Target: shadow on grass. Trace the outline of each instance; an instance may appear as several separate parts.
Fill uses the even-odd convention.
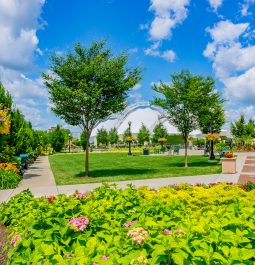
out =
[[[217,162],[203,162],[205,161],[201,162],[202,161],[192,162],[193,161],[189,162],[188,160],[188,167],[212,167],[217,166],[219,165],[219,161],[217,159]],[[183,167],[184,169],[184,161],[180,162],[171,162],[164,164],[170,167]]]
[[[128,168],[124,168],[122,169],[109,169],[95,170],[91,170],[89,173],[90,176],[95,177],[106,177],[123,176],[139,175],[148,174],[152,174],[157,172],[157,170],[151,169],[140,169]],[[83,171],[75,175],[75,177],[81,177],[85,176],[85,172]]]

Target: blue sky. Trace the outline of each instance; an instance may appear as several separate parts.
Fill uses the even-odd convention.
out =
[[[7,89],[13,94],[15,103],[33,124],[35,128],[46,129],[61,122],[51,113],[47,90],[43,85],[40,73],[48,70],[48,58],[54,51],[62,53],[72,46],[75,41],[90,45],[92,41],[100,39],[108,39],[108,44],[116,54],[126,50],[130,55],[130,64],[134,66],[141,66],[145,69],[143,73],[143,80],[131,91],[129,101],[133,102],[137,100],[149,100],[153,98],[154,94],[151,88],[151,84],[159,81],[170,82],[170,73],[184,69],[189,69],[193,74],[211,75],[217,82],[217,86],[226,100],[226,113],[228,123],[238,117],[241,112],[245,113],[246,117],[254,117],[255,111],[255,46],[254,42],[255,32],[254,22],[255,0],[135,0],[75,0],[71,1],[51,0],[0,0],[0,78]]]

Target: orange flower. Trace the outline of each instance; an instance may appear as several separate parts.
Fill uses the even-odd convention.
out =
[[[159,138],[158,141],[159,142],[166,142],[168,140],[166,138],[162,137],[163,138]]]
[[[19,169],[13,164],[9,163],[0,163],[0,168],[6,171],[12,171],[18,173],[19,173]]]
[[[227,158],[233,158],[234,155],[233,152],[229,151],[229,152],[224,153],[224,156]]]

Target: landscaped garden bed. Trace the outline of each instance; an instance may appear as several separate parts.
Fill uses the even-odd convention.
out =
[[[221,167],[220,163],[212,163],[208,162],[208,157],[200,156],[189,156],[189,168],[184,167],[184,156],[143,156],[139,154],[135,154],[129,157],[124,153],[90,153],[90,178],[82,178],[85,176],[84,165],[84,154],[56,154],[49,157],[51,166],[57,185],[62,185],[88,183],[98,182],[115,181],[155,178],[185,176],[191,176],[215,174],[221,173]]]
[[[164,187],[158,190],[144,188],[136,189],[132,187],[122,190],[112,186],[105,185],[87,194],[81,194],[77,193],[71,196],[60,195],[56,197],[40,198],[35,199],[29,191],[18,194],[7,203],[0,206],[0,220],[8,229],[10,236],[6,249],[10,247],[8,258],[9,264],[87,264],[91,265],[130,264],[243,264],[253,265],[255,261],[255,209],[255,192],[254,185],[250,184],[239,186],[230,184],[213,184],[207,187],[182,185],[171,187]]]

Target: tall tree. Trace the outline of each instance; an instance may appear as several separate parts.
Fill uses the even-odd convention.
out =
[[[70,125],[76,126],[80,126],[86,135],[86,143],[85,176],[89,177],[89,155],[88,148],[90,136],[93,129],[97,123],[114,113],[121,111],[126,107],[126,99],[128,95],[128,91],[138,83],[141,79],[141,68],[135,68],[127,67],[128,60],[128,56],[124,54],[117,56],[112,55],[111,49],[106,48],[105,41],[95,41],[88,49],[79,43],[74,45],[74,49],[63,55],[56,54],[51,57],[50,71],[54,74],[43,73],[42,75],[50,94],[50,100],[53,106],[52,111]]]
[[[241,114],[239,119],[236,121],[231,123],[231,133],[234,137],[238,138],[242,138],[245,134],[245,118],[244,114]]]
[[[164,123],[160,122],[154,127],[153,132],[152,140],[153,144],[157,144],[160,137],[161,138],[166,138],[168,137],[168,133],[166,127],[162,124]]]
[[[118,142],[119,138],[118,133],[116,128],[115,127],[111,129],[108,134],[108,140],[111,145],[119,143]]]
[[[138,139],[139,144],[144,145],[144,142],[149,142],[150,140],[150,132],[148,128],[143,124],[142,123],[141,129],[140,127],[137,137],[137,141]]]
[[[56,129],[53,130],[50,134],[51,143],[52,147],[55,152],[59,152],[64,148],[65,142],[65,130],[63,129],[58,125],[57,125]]]
[[[172,125],[176,127],[183,137],[185,148],[185,167],[188,167],[188,158],[187,154],[189,134],[194,130],[199,128],[201,122],[202,128],[208,122],[207,118],[209,117],[208,112],[209,103],[212,103],[214,108],[217,110],[217,106],[221,106],[219,93],[215,92],[214,80],[212,78],[193,75],[187,70],[184,70],[179,73],[175,73],[171,75],[172,81],[170,85],[162,82],[158,85],[154,85],[154,90],[162,95],[162,97],[156,98],[152,103],[152,104],[163,107],[167,112],[167,118]],[[204,114],[203,119],[198,116]],[[208,105],[205,101],[205,100],[209,101]],[[206,107],[202,107],[205,105],[206,103]]]
[[[99,146],[101,144],[107,146],[108,144],[108,133],[106,129],[104,128],[100,128],[102,129],[98,129],[96,139],[97,137],[97,145]]]

